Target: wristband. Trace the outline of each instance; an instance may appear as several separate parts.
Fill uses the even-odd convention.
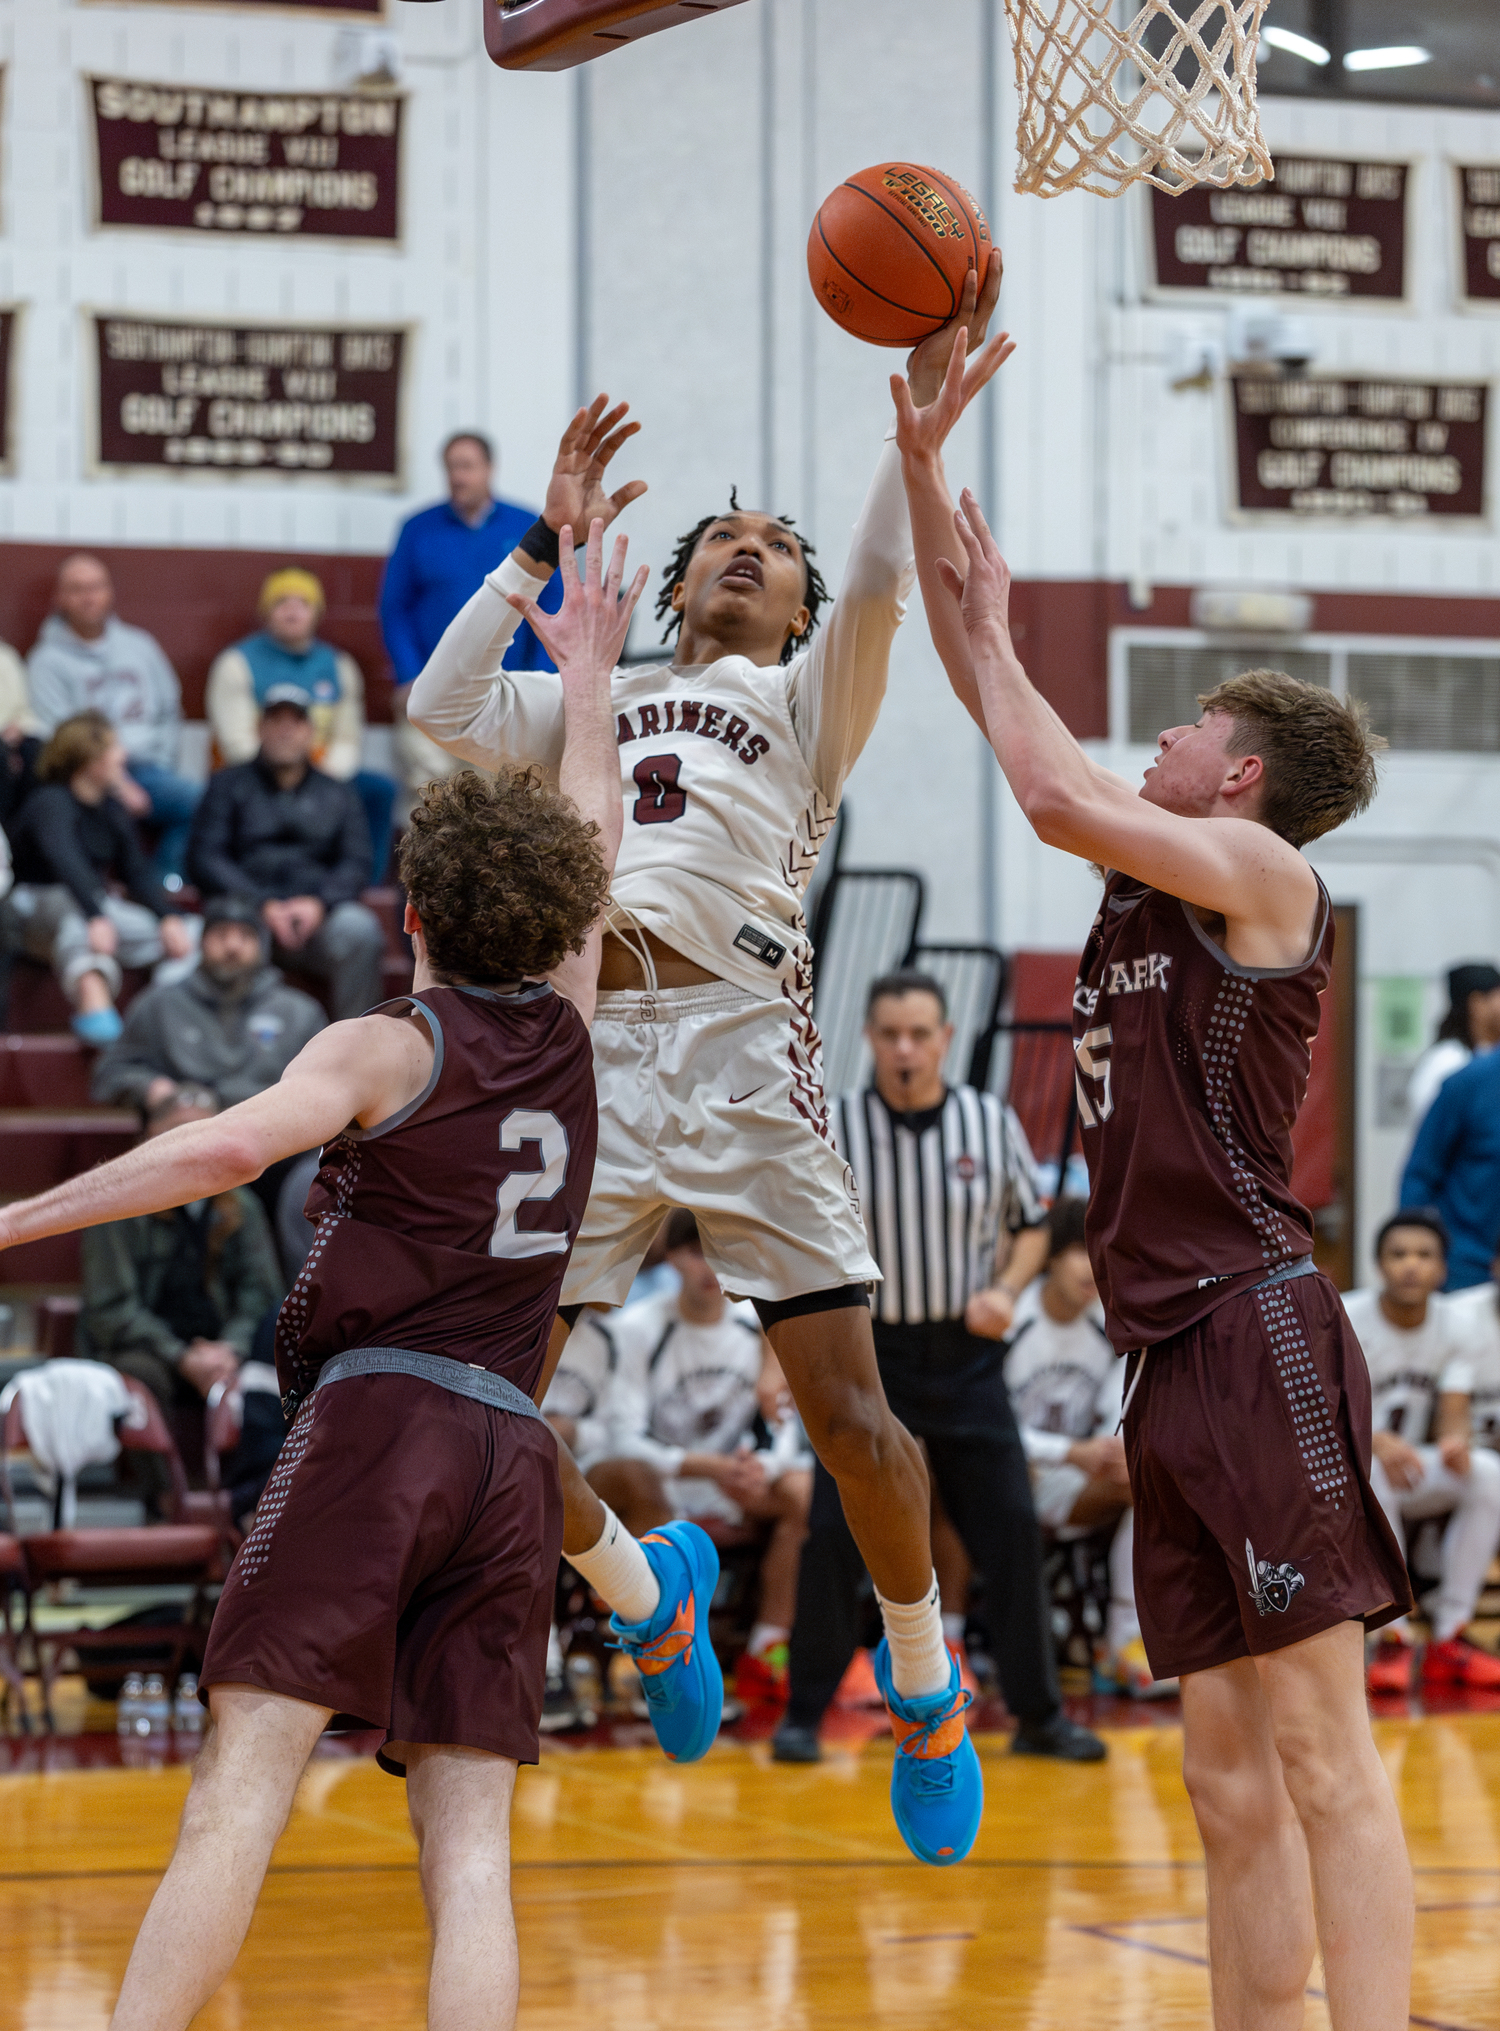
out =
[[[546,564],[555,571],[560,561],[560,537],[539,517],[520,539],[516,548],[537,562]]]

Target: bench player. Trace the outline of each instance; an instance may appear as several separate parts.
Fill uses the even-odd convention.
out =
[[[1042,840],[1110,870],[1075,988],[1077,1088],[1091,1184],[1086,1234],[1113,1345],[1131,1357],[1124,1433],[1135,1507],[1137,1601],[1153,1674],[1182,1677],[1186,1779],[1207,1855],[1210,1964],[1216,2023],[1240,2031],[1299,2026],[1316,1945],[1321,1946],[1334,2031],[1398,2031],[1409,2009],[1413,1889],[1393,1794],[1370,1733],[1364,1695],[1364,1635],[1410,1607],[1404,1563],[1370,1486],[1371,1405],[1368,1373],[1332,1282],[1313,1270],[1311,1219],[1290,1192],[1291,1127],[1302,1102],[1334,940],[1330,899],[1297,848],[1365,808],[1376,789],[1372,742],[1355,708],[1278,672],[1246,672],[1206,696],[1198,724],[1169,729],[1139,790],[1091,761],[1028,680],[1008,630],[1009,573],[970,493],[955,519],[940,452],[962,395],[958,346],[942,398],[921,413],[897,386],[898,426],[923,594],[935,641],[956,692],[985,730],[1021,808]]]
[[[587,1020],[621,808],[607,687],[644,574],[620,601],[623,543],[603,587],[596,525],[583,588],[564,543],[565,604],[551,631],[567,713],[560,796],[523,774],[489,785],[471,771],[428,788],[400,858],[416,961],[413,995],[315,1036],[271,1089],[209,1120],[180,1127],[36,1199],[0,1210],[0,1246],[177,1205],[252,1180],[267,1166],[324,1138],[312,1252],[281,1313],[277,1363],[300,1409],[217,1609],[202,1674],[213,1722],[191,1784],[176,1850],[137,1938],[112,2031],[184,2031],[231,1969],[309,1753],[335,1713],[386,1730],[382,1766],[405,1777],[433,1933],[430,2021],[508,2031],[516,2012],[517,1958],[508,1887],[508,1824],[517,1763],[534,1762],[561,1527],[555,1439],[533,1403],[565,1268],[587,1197],[597,1132]]]
[[[910,530],[895,448],[887,444],[856,528],[841,594],[814,640],[825,589],[805,544],[784,518],[738,510],[705,517],[681,542],[658,604],[678,642],[672,662],[620,670],[613,690],[626,816],[593,1030],[602,1137],[593,1193],[564,1291],[564,1308],[621,1304],[664,1213],[677,1206],[696,1213],[708,1262],[728,1293],[753,1299],[815,1448],[838,1482],[845,1511],[880,1595],[887,1637],[877,1662],[900,1746],[891,1791],[899,1826],[915,1854],[943,1864],[962,1859],[978,1830],[983,1783],[961,1714],[969,1700],[945,1646],[928,1536],[929,1495],[919,1451],[886,1406],[876,1365],[865,1285],[879,1274],[868,1250],[852,1176],[829,1139],[801,894],[884,696],[890,649],[912,582]],[[564,727],[555,677],[500,670],[504,650],[521,613],[549,640],[534,601],[552,567],[556,529],[624,506],[640,486],[604,495],[603,469],[629,428],[601,397],[565,435],[539,524],[454,620],[411,693],[410,719],[452,753],[485,767],[557,762]],[[564,1461],[566,1555],[614,1608],[616,1633],[637,1659],[647,1696],[669,1701],[670,1652],[689,1638],[615,1518]],[[983,336],[999,285],[998,259],[978,304],[972,274],[959,320],[920,346],[907,363],[916,402],[935,396],[959,329]],[[968,401],[1010,350],[998,339],[972,362],[962,398]],[[674,1725],[691,1738],[698,1723],[656,1714],[658,1735],[671,1751]]]

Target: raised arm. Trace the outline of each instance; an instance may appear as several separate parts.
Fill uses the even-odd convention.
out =
[[[914,578],[913,527],[902,482],[900,450],[888,438],[855,529],[840,589],[826,624],[789,673],[788,696],[799,745],[817,785],[831,804],[838,801],[848,775],[873,730],[885,697],[892,644],[904,616]],[[906,364],[912,401],[926,405],[938,397],[953,353],[983,336],[999,290],[1001,265],[997,250],[981,297],[971,269],[957,317],[911,352]],[[981,376],[979,359],[962,389],[960,411],[999,362],[998,358]]]
[[[559,542],[563,603],[556,615],[543,612],[534,599],[514,601],[556,664],[564,711],[565,736],[558,787],[597,828],[600,853],[612,876],[623,831],[621,778],[610,686],[634,610],[649,578],[643,565],[626,591],[621,590],[628,545],[624,536],[617,538],[608,577],[601,576],[604,521],[597,517],[590,527],[582,581],[577,570],[571,529],[564,525]],[[590,1022],[595,1005],[603,921],[596,922],[581,953],[569,955],[550,977]]]
[[[1031,683],[1015,651],[1008,620],[1010,575],[972,493],[965,489],[954,528],[967,556],[967,575],[940,557],[935,568],[942,592],[961,612],[986,729],[1002,769],[1029,822],[1043,842],[1128,875],[1225,919],[1224,949],[1243,965],[1278,967],[1305,959],[1318,907],[1319,890],[1311,868],[1293,846],[1253,818],[1207,811],[1222,794],[1218,780],[1204,790],[1204,811],[1190,815],[1153,803],[1123,779],[1095,765]],[[1257,757],[1245,756],[1239,786],[1250,789],[1263,774]]]
[[[0,1207],[0,1247],[189,1204],[255,1180],[271,1164],[332,1139],[354,1120],[371,1127],[420,1094],[431,1071],[432,1047],[422,1020],[366,1016],[332,1025],[312,1039],[271,1088],[214,1117],[175,1128],[39,1196]]]
[[[408,721],[456,756],[490,769],[505,763],[560,768],[564,739],[562,698],[552,673],[502,671],[501,663],[523,615],[532,620],[535,601],[552,575],[557,555],[533,556],[522,540],[452,621],[409,693]],[[596,519],[606,525],[646,490],[644,482],[628,482],[609,494],[604,491],[608,464],[640,425],[625,422],[628,404],[610,406],[602,394],[575,415],[561,439],[540,522],[558,543],[565,528],[575,537]],[[551,549],[544,538],[533,548]]]

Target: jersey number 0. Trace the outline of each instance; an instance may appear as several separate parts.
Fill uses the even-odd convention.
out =
[[[639,792],[633,810],[634,822],[644,825],[669,823],[681,818],[686,810],[687,792],[680,785],[681,758],[673,752],[646,756],[633,768],[633,779]]]
[[[498,1135],[501,1152],[518,1152],[525,1143],[539,1144],[540,1164],[534,1168],[513,1170],[501,1183],[496,1192],[497,1216],[488,1251],[491,1257],[517,1259],[567,1251],[571,1240],[567,1233],[548,1230],[521,1230],[516,1218],[523,1203],[545,1203],[554,1199],[564,1186],[569,1148],[567,1132],[554,1113],[516,1108],[503,1121]]]

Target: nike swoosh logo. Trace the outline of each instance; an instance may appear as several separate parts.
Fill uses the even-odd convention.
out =
[[[753,1097],[760,1092],[766,1089],[762,1086],[740,1096],[730,1096],[729,1105],[737,1105]]]

